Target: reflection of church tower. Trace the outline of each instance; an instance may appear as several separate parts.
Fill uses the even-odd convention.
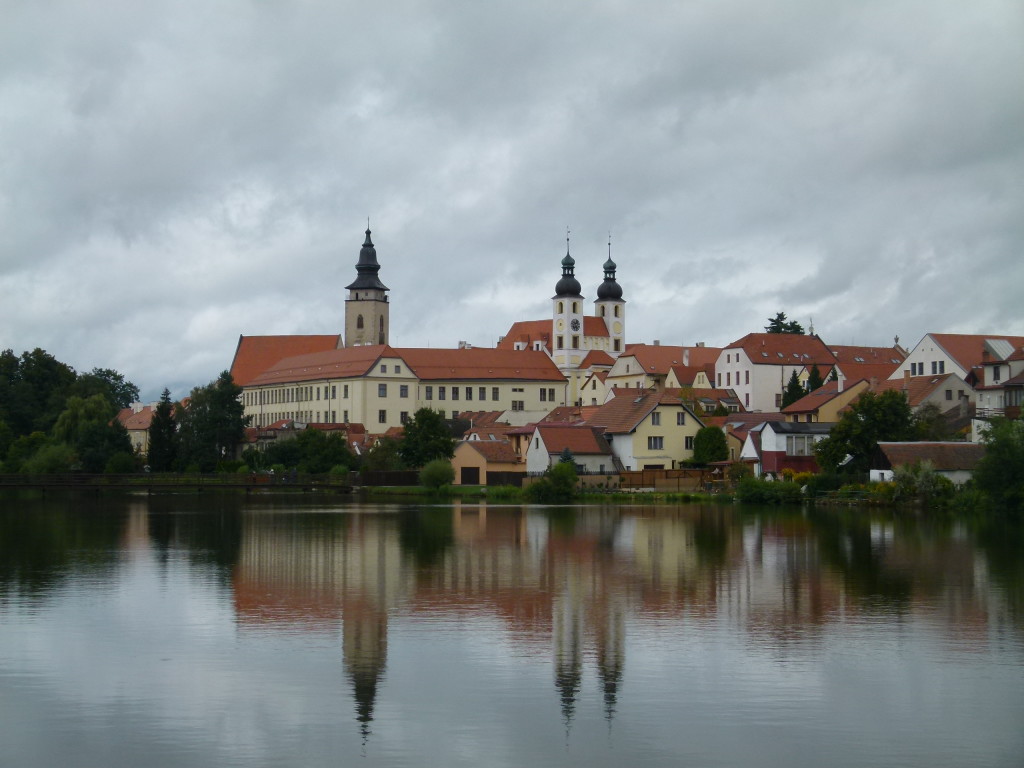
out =
[[[365,605],[352,608],[346,607],[343,622],[343,653],[346,669],[353,686],[357,717],[363,736],[367,736],[370,731],[378,685],[383,677],[386,665],[387,643],[387,615]]]
[[[567,236],[567,252],[562,261],[562,276],[556,285],[553,300],[552,358],[556,365],[563,370],[579,364],[583,354],[583,323],[581,285],[574,275],[575,262],[569,253]]]
[[[582,674],[582,619],[580,615],[581,609],[576,591],[570,584],[568,590],[554,604],[555,684],[560,696],[562,713],[566,728],[570,727],[575,708],[576,698],[581,686]]]
[[[609,256],[603,266],[604,272],[604,280],[597,290],[597,298],[595,302],[595,309],[598,317],[604,318],[611,340],[611,347],[608,351],[613,357],[617,357],[624,349],[625,302],[622,298],[622,287],[616,282],[616,264],[611,258],[611,244],[609,240]]]
[[[602,687],[606,719],[611,721],[615,713],[618,690],[622,680],[625,656],[624,643],[625,630],[623,613],[614,595],[608,595],[605,605],[607,611],[597,629],[596,647],[597,653],[598,673]]]
[[[378,274],[380,267],[371,238],[371,231],[367,228],[365,241],[360,251],[359,259],[356,266],[357,278],[346,288],[349,292],[345,305],[345,327],[343,340],[338,343],[348,347],[389,343],[389,307],[387,294],[388,288],[380,281]]]

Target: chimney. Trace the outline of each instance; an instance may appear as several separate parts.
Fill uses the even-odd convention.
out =
[[[878,378],[875,376],[871,376],[869,383],[869,391],[873,392],[877,389],[878,385]]]
[[[653,346],[660,346],[660,340],[655,339],[654,341],[653,339]]]
[[[905,393],[909,390],[910,374],[909,368],[904,371],[904,376],[902,389]]]

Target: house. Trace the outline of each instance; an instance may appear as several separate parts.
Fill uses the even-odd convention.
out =
[[[131,441],[133,449],[137,455],[148,455],[149,443],[149,430],[155,413],[156,403],[144,405],[140,402],[134,402],[129,406],[120,410],[115,418],[126,430]]]
[[[713,364],[721,351],[717,348],[707,347],[702,343],[691,347],[663,345],[657,342],[653,344],[631,344],[616,360],[605,380],[606,386],[636,389],[665,388],[673,368],[702,368]]]
[[[805,368],[816,365],[823,371],[831,368],[835,359],[828,347],[816,336],[793,334],[750,333],[721,350],[715,365],[715,387],[735,390],[745,410],[759,412],[778,412],[781,408],[782,396],[789,379],[795,372],[798,376]]]
[[[908,374],[912,377],[931,376],[955,373],[963,380],[973,386],[981,383],[981,366],[985,363],[1005,360],[1024,345],[1024,337],[994,334],[944,334],[930,333],[925,335],[910,352],[903,363],[890,375],[889,379],[899,379]]]
[[[841,380],[826,383],[785,408],[781,411],[789,422],[837,422],[845,409],[871,386],[868,380],[855,381],[846,388]]]
[[[959,409],[965,405],[973,405],[976,399],[975,390],[957,373],[948,373],[931,376],[912,376],[906,371],[902,378],[870,382],[871,391],[878,393],[893,390],[903,391],[911,408],[915,412],[927,404],[935,405],[941,412],[946,413],[953,409]]]
[[[970,479],[976,466],[985,453],[985,446],[976,443],[960,442],[879,442],[880,455],[878,465],[870,470],[870,479],[874,481],[892,480],[894,470],[904,465],[928,462],[936,472],[946,477],[958,486]]]
[[[731,413],[726,416],[706,416],[701,418],[705,425],[719,427],[725,432],[727,445],[729,452],[728,461],[734,461],[739,460],[748,434],[751,429],[767,421],[786,421],[786,416],[781,413]]]
[[[516,475],[520,478],[526,473],[526,465],[522,458],[516,454],[511,442],[507,440],[467,440],[457,443],[451,463],[455,472],[454,485],[465,485],[515,484]]]
[[[605,473],[615,471],[612,451],[601,430],[587,425],[545,424],[536,424],[529,444],[526,450],[526,468],[529,473],[541,473],[558,463],[566,450],[572,454],[578,472]]]
[[[996,348],[996,352],[982,361],[980,369],[980,380],[977,387],[977,417],[985,419],[1001,416],[1013,419],[1021,417],[1021,407],[1024,402],[1024,345],[1008,351],[1001,345]]]
[[[833,424],[820,422],[766,421],[750,429],[741,454],[741,460],[752,461],[755,475],[769,474],[779,477],[784,469],[789,469],[795,472],[820,472],[814,453],[814,445],[827,437]]]
[[[610,445],[619,466],[624,470],[647,469],[674,469],[693,456],[693,442],[696,434],[704,425],[698,416],[682,401],[678,390],[616,390],[617,394],[590,416],[586,424],[601,428]]]

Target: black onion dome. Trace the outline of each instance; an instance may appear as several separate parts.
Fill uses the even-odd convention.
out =
[[[371,230],[367,229],[365,233],[366,237],[360,252],[358,261],[356,266],[357,276],[354,282],[347,286],[346,289],[375,290],[385,291],[390,290],[378,279],[379,265],[374,245],[371,239]]]
[[[599,300],[604,299],[621,300],[622,296],[622,288],[617,282],[615,277],[616,265],[609,256],[603,266],[604,270],[604,280],[597,290],[597,297]]]
[[[578,280],[574,276],[574,269],[575,261],[568,252],[562,260],[562,267],[563,271],[561,279],[555,285],[556,296],[562,296],[581,297],[581,286]]]

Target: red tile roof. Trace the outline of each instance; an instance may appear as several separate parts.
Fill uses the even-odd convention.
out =
[[[537,424],[536,429],[539,433],[549,454],[560,454],[567,448],[575,455],[607,455],[611,453],[611,448],[599,429],[583,425],[565,425]]]
[[[838,382],[828,382],[781,410],[785,413],[790,414],[797,413],[806,413],[815,411],[841,394]],[[842,391],[847,391],[855,382],[846,382],[846,385]]]
[[[964,389],[964,384],[960,378],[954,374],[940,374],[942,375],[907,377],[896,379],[889,379],[878,382],[873,391],[879,393],[892,390],[905,391],[909,405],[914,408],[921,404],[925,399],[952,379],[950,386],[955,389]]]
[[[646,373],[667,374],[675,366],[681,366],[702,367],[706,365],[714,365],[722,350],[719,348],[709,347],[634,344],[629,346],[623,356],[633,356]]]
[[[587,419],[587,424],[602,427],[607,434],[631,433],[658,405],[677,405],[684,408],[679,396],[679,390],[619,389],[617,395],[601,406]]]
[[[981,444],[962,442],[879,442],[878,445],[892,468],[923,461],[930,461],[937,471],[973,470],[985,453],[985,446]]]
[[[136,412],[133,408],[129,407],[121,409],[115,417],[118,422],[128,431],[148,430],[155,414],[154,409],[148,405],[142,407],[140,411]]]
[[[415,349],[403,348],[396,351],[420,380],[495,380],[518,379],[564,383],[565,377],[545,352],[540,351],[479,348],[465,349]]]
[[[700,373],[704,373],[710,383],[715,381],[715,363],[709,363],[704,365],[693,365],[687,366],[677,365],[671,366],[671,370],[675,375],[681,386],[691,386]]]
[[[906,353],[899,347],[882,347],[835,345],[827,345],[835,358],[841,365],[850,364],[890,365],[894,368],[899,366],[906,359]]]
[[[584,316],[583,321],[583,328],[584,336],[595,337],[606,337],[610,336],[607,325],[604,318],[595,316]]]
[[[362,376],[372,369],[378,358],[396,356],[396,351],[385,345],[373,345],[344,348],[298,355],[281,359],[250,379],[249,385],[266,385],[332,378],[342,378]]]
[[[283,359],[291,357],[335,349],[340,339],[339,335],[287,335],[283,336],[240,336],[230,371],[235,383],[240,386],[246,386],[258,376]]]
[[[587,369],[593,366],[612,366],[615,361],[609,354],[602,350],[591,350],[584,358],[580,365],[580,369]]]
[[[586,420],[600,406],[561,406],[554,409],[540,421],[544,423],[580,423]]]
[[[743,349],[752,363],[768,365],[810,365],[829,366],[835,363],[835,359],[828,347],[816,336],[789,334],[751,333],[732,343],[725,350]]]
[[[992,334],[939,334],[933,333],[929,335],[938,345],[966,371],[983,363],[985,359],[985,341],[990,340],[999,340],[1008,342],[1015,349],[1024,346],[1024,337]]]
[[[488,463],[521,463],[522,459],[517,455],[509,441],[505,440],[481,440],[477,441],[465,441],[459,445],[465,445],[479,453]]]
[[[532,349],[534,341],[542,341],[546,350],[551,351],[552,320],[543,320],[521,321],[513,323],[507,334],[496,345],[496,349],[513,350],[517,341],[525,344],[527,349]]]
[[[888,379],[899,366],[900,364],[887,363],[875,364],[841,363],[839,367],[848,382],[864,379],[869,381],[873,378],[880,380]],[[822,375],[827,377],[828,372],[822,370]]]

